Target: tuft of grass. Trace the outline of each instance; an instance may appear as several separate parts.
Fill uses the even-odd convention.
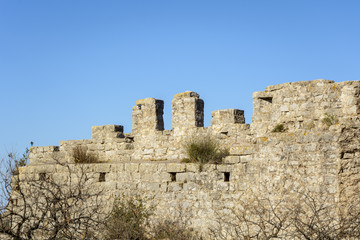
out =
[[[326,113],[324,118],[321,119],[321,122],[326,125],[329,126],[333,125],[337,123],[338,123],[338,119],[335,115],[331,115],[327,113]]]
[[[280,124],[276,125],[272,131],[272,132],[276,133],[281,132],[285,132],[286,130],[285,126],[283,124]]]
[[[213,163],[217,164],[222,163],[222,160],[224,157],[229,155],[229,150],[221,148],[219,142],[209,136],[203,137],[194,137],[185,144],[185,148],[188,158],[183,160],[183,162],[199,163],[200,164]]]
[[[90,163],[98,163],[99,161],[98,157],[96,155],[87,153],[87,151],[84,147],[78,146],[73,148],[73,154],[74,162],[79,164]]]

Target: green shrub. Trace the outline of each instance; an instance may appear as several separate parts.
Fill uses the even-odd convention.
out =
[[[93,154],[88,154],[86,149],[84,147],[78,146],[74,148],[73,149],[73,154],[74,162],[77,163],[95,163],[99,162],[99,160],[97,156]]]
[[[279,132],[285,132],[286,130],[285,126],[283,124],[280,124],[276,125],[272,131],[272,132],[276,133]]]
[[[142,198],[138,196],[128,197],[123,196],[115,201],[111,214],[109,218],[106,223],[105,236],[106,239],[119,239],[130,240],[134,239],[143,240],[147,239],[147,229],[149,221],[148,221],[153,212],[153,207],[146,206],[145,202]]]
[[[335,115],[331,115],[327,113],[326,113],[324,118],[321,119],[322,123],[328,126],[334,125],[334,124],[338,123],[338,119]]]
[[[150,219],[153,215],[155,206],[148,203],[149,198],[144,198],[138,195],[132,196],[128,196],[122,195],[121,197],[115,200],[112,211],[105,222],[105,228],[102,234],[104,239],[113,240],[113,239],[130,240],[191,240],[202,239],[197,237],[197,233],[191,228],[188,225],[185,217],[181,215],[171,219],[165,218],[159,221],[154,219]]]
[[[173,240],[192,240],[201,239],[195,231],[187,225],[184,219],[179,219],[173,220],[165,219],[165,220],[161,222],[156,224],[152,229],[152,239],[156,240],[160,239]]]
[[[215,164],[221,163],[223,158],[228,155],[229,155],[229,151],[226,149],[221,148],[219,142],[209,136],[204,136],[206,137],[195,137],[193,138],[185,144],[185,149],[188,156],[188,159],[186,159],[186,162],[198,163],[202,164],[209,163],[217,163]]]

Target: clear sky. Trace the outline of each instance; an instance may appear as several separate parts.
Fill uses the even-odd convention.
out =
[[[0,0],[0,77],[1,85],[0,152],[13,151],[21,153],[32,140],[35,146],[58,145],[60,140],[87,139],[91,137],[91,125],[123,124],[126,132],[131,132],[131,112],[136,100],[149,97],[165,100],[165,129],[171,129],[171,100],[174,94],[188,90],[197,91],[205,102],[205,127],[210,125],[211,111],[228,108],[245,109],[246,122],[251,124],[252,106],[252,92],[264,90],[266,86],[281,83],[322,78],[340,81],[360,79],[360,0],[354,0],[235,0],[108,0],[104,1],[82,0]]]

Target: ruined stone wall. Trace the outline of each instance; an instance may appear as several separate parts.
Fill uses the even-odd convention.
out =
[[[200,169],[200,165],[189,163],[185,164],[181,163],[158,163],[150,162],[148,163],[109,163],[89,164],[84,167],[91,177],[92,175],[91,184],[92,184],[91,191],[96,193],[97,191],[102,193],[101,200],[108,209],[104,212],[111,210],[112,203],[115,199],[124,195],[132,195],[136,194],[147,200],[147,204],[155,207],[155,214],[154,218],[159,218],[176,219],[179,214],[183,214],[190,225],[199,231],[206,234],[208,233],[208,228],[218,221],[218,214],[227,209],[232,207],[249,189],[258,187],[257,182],[262,181],[263,177],[253,166],[246,166],[240,163],[232,165],[217,165],[211,164],[205,165]],[[49,165],[34,165],[20,168],[20,180],[35,179],[43,182],[49,177],[55,181],[64,184],[67,180],[69,172],[66,167],[56,164]],[[77,169],[76,164],[72,164],[69,168],[76,173]]]
[[[268,87],[262,92],[254,92],[253,97],[254,107],[252,124],[245,124],[244,111],[236,109],[225,109],[212,112],[211,126],[203,127],[204,103],[197,93],[187,92],[175,95],[172,104],[172,130],[164,130],[163,117],[163,101],[151,98],[139,100],[133,110],[133,128],[131,133],[123,133],[123,126],[111,125],[93,127],[91,140],[61,141],[60,146],[34,147],[30,149],[30,166],[23,168],[22,173],[48,171],[57,162],[73,163],[72,151],[75,146],[83,146],[89,153],[96,154],[103,163],[90,165],[93,172],[106,174],[105,181],[96,184],[107,189],[106,193],[109,199],[122,193],[136,193],[146,196],[153,196],[157,211],[157,216],[172,215],[176,209],[185,207],[194,215],[190,218],[194,226],[200,229],[210,224],[215,213],[235,203],[240,196],[246,195],[249,188],[260,188],[263,183],[274,186],[274,195],[279,194],[285,189],[298,189],[304,185],[315,192],[325,193],[334,201],[339,201],[339,198],[348,196],[359,190],[360,149],[359,144],[360,139],[359,102],[360,81],[335,83],[326,79],[302,82],[288,83]],[[200,171],[197,164],[178,163],[186,156],[184,145],[189,139],[209,135],[216,138],[223,147],[229,149],[230,153],[221,165],[207,165]]]

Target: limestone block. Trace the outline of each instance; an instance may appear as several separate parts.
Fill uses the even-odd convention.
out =
[[[154,153],[154,149],[147,149],[143,150],[142,154],[146,155],[147,154],[153,154]]]
[[[168,183],[167,191],[170,192],[174,192],[181,191],[183,188],[183,183],[171,182]]]
[[[200,165],[196,163],[187,163],[186,166],[186,172],[199,172],[200,168]]]
[[[156,163],[140,163],[139,168],[139,172],[142,174],[149,173],[153,173],[157,171],[158,167],[157,167]]]
[[[148,183],[147,186],[146,190],[147,189],[149,191],[159,191],[160,189],[160,184],[158,183]]]
[[[167,172],[185,172],[185,169],[186,165],[181,163],[170,163],[168,164],[167,165]]]
[[[281,105],[280,107],[280,111],[283,112],[289,112],[289,106],[287,105]],[[298,108],[294,107],[290,107],[294,110],[295,110]]]
[[[216,128],[218,128],[220,126],[232,124],[243,124],[245,123],[244,112],[243,110],[235,109],[225,109],[221,110],[217,110],[212,112],[211,114],[212,118],[211,123],[211,127]]]
[[[93,171],[98,172],[109,172],[111,167],[111,164],[103,163],[97,163],[95,164],[89,164],[93,170]]]
[[[239,146],[234,146],[230,148],[230,154],[233,155],[248,155],[253,153],[254,151],[252,147],[250,146],[243,145]]]
[[[166,172],[167,174],[167,163],[158,163],[156,164],[157,168],[157,171],[160,172]]]
[[[224,158],[223,162],[226,164],[232,164],[239,163],[240,161],[240,156],[228,156]],[[241,157],[243,157],[242,155]]]
[[[216,170],[216,166],[218,165],[215,164],[204,164],[202,167],[202,173],[203,171],[205,175],[206,172],[206,174],[210,172],[214,172]]]
[[[130,176],[132,177],[128,180],[131,181],[135,181],[140,182],[141,178],[142,175],[138,172],[132,172]]]
[[[138,172],[139,170],[139,163],[125,163],[125,171],[130,172]]]
[[[168,183],[161,183],[159,189],[160,187],[160,191],[164,193],[167,191]]]
[[[118,182],[117,185],[117,189],[122,190],[136,190],[138,185],[138,183],[132,182]]]
[[[184,173],[177,173],[176,176],[176,181],[179,182],[187,182],[195,179],[193,178],[191,173],[187,172],[182,172]]]
[[[216,169],[220,172],[231,172],[233,169],[233,165],[230,165],[220,164],[216,166]]]
[[[25,167],[20,167],[18,168],[20,176],[22,174],[30,174],[34,172],[34,166],[23,166]]]
[[[198,191],[200,188],[201,187],[197,184],[193,182],[186,182],[188,183],[184,183],[183,188],[184,191]]]
[[[169,182],[172,180],[171,177],[171,175],[167,172],[161,172],[161,173],[154,175],[156,176],[155,178],[157,181],[162,183]]]
[[[123,134],[123,126],[121,125],[107,125],[103,126],[92,126],[92,139],[96,140],[100,140],[116,138],[124,137]]]
[[[344,159],[353,159],[354,157],[354,153],[344,153],[343,158]]]
[[[253,155],[244,155],[240,156],[240,162],[245,163],[245,162],[249,162],[253,159]]]
[[[99,189],[100,191],[100,189],[106,192],[107,191],[112,191],[116,189],[117,189],[117,182],[110,182],[106,181],[104,182],[100,182],[101,186]]]
[[[114,172],[123,172],[125,170],[124,165],[123,163],[118,163],[114,164],[111,164],[111,171]]]
[[[155,149],[155,154],[158,156],[162,156],[166,155],[167,149],[168,148],[159,148],[161,149],[157,148],[159,149]]]

